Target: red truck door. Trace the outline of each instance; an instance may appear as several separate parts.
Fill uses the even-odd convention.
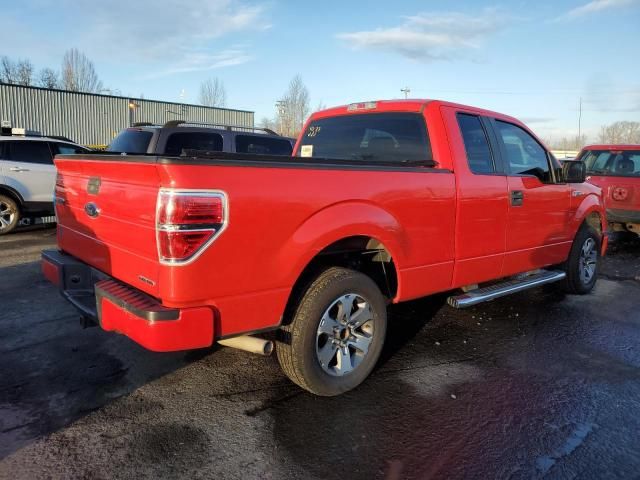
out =
[[[554,161],[543,146],[525,129],[518,125],[497,119],[492,119],[492,124],[499,143],[506,170],[509,194],[509,209],[507,227],[505,264],[502,272],[504,276],[563,262],[566,258],[570,245],[571,239],[569,234],[571,194],[569,185],[556,182],[556,174]]]
[[[454,287],[478,283],[496,278],[501,273],[504,259],[507,218],[508,213],[507,180],[503,170],[497,144],[490,125],[487,120],[471,110],[451,107],[442,107],[443,115],[447,128],[456,176],[457,199],[455,255],[456,259],[453,283]]]

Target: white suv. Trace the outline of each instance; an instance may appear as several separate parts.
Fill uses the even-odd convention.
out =
[[[81,146],[67,141],[49,137],[13,136],[0,136],[0,235],[8,233],[16,227],[22,218],[54,215],[53,200],[56,172],[53,162],[53,157],[58,154],[74,154],[91,151]]]

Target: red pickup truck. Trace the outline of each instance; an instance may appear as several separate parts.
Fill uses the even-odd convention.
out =
[[[577,158],[586,164],[587,174],[587,181],[602,188],[608,221],[613,231],[627,231],[640,235],[640,145],[626,145],[603,144],[584,147]]]
[[[600,189],[585,182],[584,163],[568,161],[561,167],[536,136],[515,118],[481,109],[439,101],[409,100],[364,102],[313,113],[298,140],[292,157],[189,151],[179,157],[144,155],[65,155],[55,158],[58,171],[55,199],[58,221],[58,250],[43,252],[42,272],[88,320],[125,335],[152,351],[168,351],[208,347],[215,342],[267,354],[274,346],[282,368],[292,381],[317,395],[336,395],[356,387],[369,375],[379,357],[385,338],[387,305],[451,290],[450,306],[461,308],[549,282],[560,282],[569,293],[589,293],[596,281],[599,258],[606,248],[606,222]],[[275,342],[256,335],[273,330]]]

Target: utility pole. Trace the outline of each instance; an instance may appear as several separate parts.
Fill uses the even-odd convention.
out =
[[[134,122],[134,110],[141,106],[133,101],[135,100],[130,99],[128,103],[129,115],[129,125],[132,126]]]
[[[411,91],[409,87],[408,86],[403,88],[400,91],[404,93],[405,99],[409,98],[408,97],[408,95]]]
[[[280,134],[284,136],[284,118],[286,111],[286,102],[283,100],[278,100],[275,105],[277,109],[279,118],[280,120]]]
[[[581,127],[582,107],[582,97],[580,97],[579,102],[579,107],[578,126],[578,149],[580,149],[582,145],[581,144]]]

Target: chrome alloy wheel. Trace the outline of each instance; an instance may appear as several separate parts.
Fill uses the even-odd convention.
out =
[[[593,238],[587,238],[583,244],[581,250],[579,262],[580,280],[585,285],[589,284],[592,280],[596,273],[597,259],[598,258],[597,245]]]
[[[8,229],[14,224],[15,218],[18,213],[15,208],[11,205],[0,200],[0,231]]]
[[[316,338],[316,356],[323,370],[333,376],[343,376],[355,370],[367,355],[374,333],[373,311],[368,301],[361,296],[353,293],[347,293],[335,300],[325,311],[318,326]]]

